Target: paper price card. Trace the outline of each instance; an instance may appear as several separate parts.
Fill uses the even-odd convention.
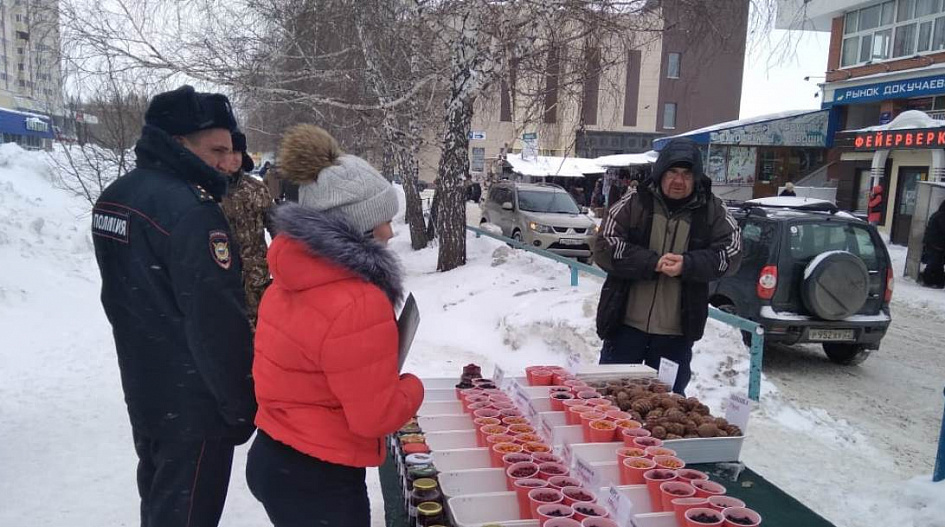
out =
[[[568,357],[566,365],[566,369],[573,374],[577,374],[582,361],[579,354],[575,353],[571,353]]]
[[[553,428],[548,420],[544,418],[540,418],[539,421],[541,434],[549,444],[553,444],[554,435]]]
[[[633,504],[626,495],[617,490],[616,486],[610,486],[604,505],[609,511],[613,519],[620,525],[631,525]]]
[[[530,402],[530,399],[523,386],[517,381],[515,381],[512,386],[512,395],[516,405],[523,411],[526,411],[528,406]]]
[[[537,415],[537,411],[532,401],[528,399],[525,405],[524,410],[528,416],[533,422]]]
[[[574,460],[574,470],[576,478],[586,487],[596,492],[601,488],[600,476],[596,469],[583,459],[579,457]]]
[[[502,389],[504,385],[505,377],[505,373],[503,369],[497,364],[494,366],[493,380],[497,388]]]
[[[679,364],[664,357],[660,361],[658,376],[659,381],[671,388],[674,387],[678,373]]]
[[[754,402],[746,397],[732,393],[727,403],[725,417],[728,422],[740,428],[743,433],[746,431],[753,403]]]
[[[573,451],[569,443],[565,443],[562,448],[562,457],[564,461],[566,466],[570,469],[573,465],[573,461],[574,459],[573,455]]]

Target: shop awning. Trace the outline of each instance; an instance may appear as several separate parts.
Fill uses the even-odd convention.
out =
[[[781,112],[720,123],[674,136],[661,138],[654,140],[654,149],[660,151],[674,138],[688,138],[699,144],[721,144],[735,146],[780,146],[827,147],[828,129],[830,117],[828,110],[815,110],[807,109]]]
[[[659,153],[653,149],[645,153],[629,154],[618,154],[599,157],[592,160],[602,167],[612,167],[617,168],[624,167],[648,165],[654,163],[658,157]]]
[[[910,110],[902,113],[889,123],[857,129],[838,132],[835,141],[835,146],[851,148],[862,151],[887,149],[938,149],[945,148],[945,122],[929,117],[926,113],[916,110]]]
[[[26,112],[22,112],[4,109],[0,109],[0,132],[8,134],[46,138],[53,138],[54,134],[53,127],[49,117],[42,115]]]
[[[606,169],[591,159],[570,157],[540,156],[533,160],[522,159],[521,154],[509,154],[506,159],[513,171],[523,176],[532,177],[558,177],[581,178],[588,174],[595,174],[604,173]]]

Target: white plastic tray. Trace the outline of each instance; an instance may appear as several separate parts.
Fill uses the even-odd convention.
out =
[[[463,430],[475,430],[475,424],[470,414],[451,414],[449,415],[440,415],[418,416],[418,424],[424,433]]]
[[[538,520],[519,520],[519,509],[515,491],[464,495],[449,498],[448,502],[454,525],[458,527],[476,527],[490,523],[499,523],[504,527],[538,527]]]
[[[745,436],[737,437],[709,438],[670,440],[664,442],[665,447],[676,451],[678,457],[688,464],[728,462],[738,461],[741,449]],[[622,446],[622,442],[614,442],[610,443],[587,443],[571,444],[572,452],[589,462],[608,461],[616,461],[616,449]]]
[[[446,401],[430,401],[424,400],[417,412],[419,416],[436,415],[463,414],[463,409],[462,404],[458,400]]]
[[[470,448],[477,448],[476,433],[474,430],[449,430],[451,431],[431,432],[425,434],[426,442],[430,449],[434,451]]]
[[[432,452],[434,463],[437,469],[442,472],[483,468],[492,468],[489,450],[485,448],[469,448],[465,449],[443,450]]]
[[[501,468],[483,468],[479,469],[459,470],[439,473],[438,478],[442,492],[449,498],[463,495],[502,492],[507,492],[505,471]]]

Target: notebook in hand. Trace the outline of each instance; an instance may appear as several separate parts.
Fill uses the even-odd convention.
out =
[[[397,322],[399,338],[398,371],[402,370],[418,327],[420,319],[419,311],[413,295],[409,294],[398,317]]]

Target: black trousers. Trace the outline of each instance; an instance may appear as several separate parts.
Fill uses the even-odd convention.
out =
[[[133,431],[135,447],[139,460],[137,471],[137,481],[141,504],[141,527],[217,527],[225,504],[231,471],[234,447],[231,441],[217,439],[200,441],[178,442],[151,439]]]
[[[604,341],[599,364],[622,364],[643,363],[652,368],[659,370],[660,359],[664,357],[679,364],[676,381],[672,391],[685,395],[685,389],[691,378],[692,341],[680,336],[674,336],[650,334],[623,324],[612,336]]]
[[[927,286],[932,287],[941,288],[945,287],[945,251],[930,248],[926,250],[926,256],[925,260],[926,266],[920,275],[921,283]]]
[[[260,429],[249,451],[246,472],[247,482],[252,493],[263,505],[274,527],[370,527],[370,506],[365,481],[366,469],[345,466],[326,462],[302,453],[273,439]]]

